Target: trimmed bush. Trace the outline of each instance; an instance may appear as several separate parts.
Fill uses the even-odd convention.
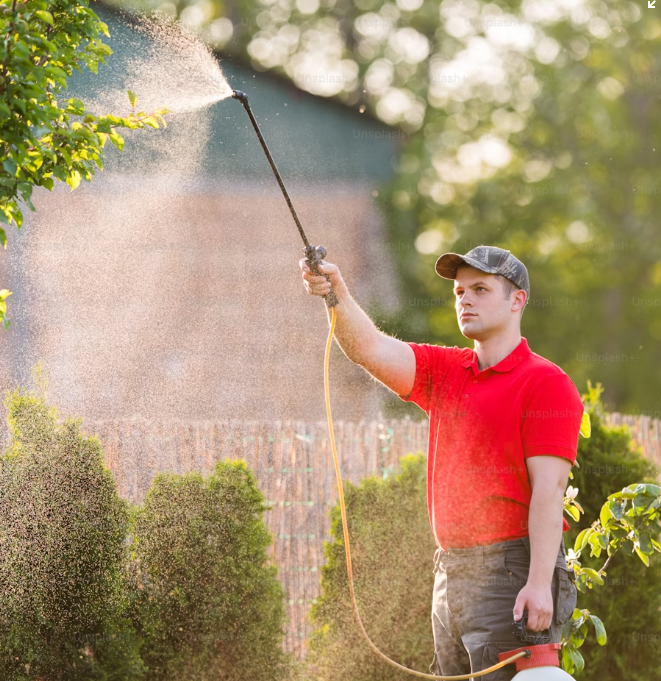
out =
[[[264,500],[253,475],[243,461],[217,463],[212,475],[204,478],[196,472],[183,475],[163,474],[156,476],[142,506],[136,512],[133,527],[133,544],[136,567],[137,596],[134,617],[144,642],[143,657],[149,669],[148,680],[197,681],[277,681],[288,674],[288,659],[282,651],[285,613],[282,587],[276,577],[277,569],[268,564],[266,550],[272,538],[263,521]]]
[[[380,650],[399,663],[419,671],[427,672],[433,658],[434,647],[431,626],[431,602],[434,580],[433,569],[434,539],[430,529],[426,503],[426,455],[422,454],[401,458],[401,472],[384,479],[366,478],[357,486],[345,482],[345,492],[356,596],[363,624],[371,639]],[[375,655],[364,640],[355,620],[349,592],[342,523],[338,504],[331,512],[333,542],[324,544],[326,563],[322,568],[322,596],[312,608],[310,616],[316,627],[310,641],[310,649],[306,662],[308,678],[323,681],[342,679],[346,681],[385,681],[411,679],[409,675],[393,668]]]
[[[122,681],[140,678],[145,670],[138,652],[139,643],[129,620],[124,617],[128,516],[127,506],[118,496],[114,479],[105,466],[102,448],[98,440],[81,434],[79,421],[68,419],[59,424],[57,414],[43,398],[28,392],[16,391],[7,398],[10,433],[9,447],[0,459],[0,676],[3,680],[44,679]]]

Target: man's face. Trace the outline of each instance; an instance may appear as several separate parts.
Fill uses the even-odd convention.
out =
[[[512,293],[509,300],[505,299],[501,281],[496,275],[486,273],[467,265],[463,265],[458,268],[454,284],[455,306],[460,330],[465,337],[475,340],[483,341],[507,330],[514,324],[520,324],[520,312],[512,312],[512,308],[516,303],[516,294]]]

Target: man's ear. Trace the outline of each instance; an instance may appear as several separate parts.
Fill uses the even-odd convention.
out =
[[[524,309],[526,304],[527,300],[526,292],[522,289],[516,291],[514,298],[512,302],[512,311],[519,311]]]

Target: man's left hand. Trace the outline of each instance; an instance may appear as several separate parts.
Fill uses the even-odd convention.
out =
[[[522,617],[525,608],[528,612],[528,618],[526,628],[532,631],[540,631],[550,628],[553,612],[553,602],[551,585],[545,586],[539,586],[528,583],[518,594],[513,611],[515,620],[519,621]]]

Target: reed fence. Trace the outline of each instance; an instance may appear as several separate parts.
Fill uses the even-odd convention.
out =
[[[251,422],[233,421],[160,421],[132,420],[85,421],[86,432],[97,434],[104,445],[109,465],[115,475],[121,496],[136,503],[142,499],[154,475],[159,472],[211,471],[217,460],[243,458],[254,472],[270,507],[266,514],[266,522],[275,539],[269,552],[279,570],[279,577],[287,594],[289,618],[284,647],[300,659],[304,656],[311,627],[307,617],[310,606],[320,594],[320,569],[324,562],[323,543],[330,538],[329,508],[337,502],[337,489],[326,422],[311,423],[300,421]],[[428,421],[384,420],[385,421],[335,422],[335,434],[343,479],[356,483],[370,475],[386,476],[395,469],[402,455],[427,450]],[[607,422],[614,425],[627,424],[646,457],[661,465],[660,421],[644,416],[630,416],[613,413],[608,415]]]

